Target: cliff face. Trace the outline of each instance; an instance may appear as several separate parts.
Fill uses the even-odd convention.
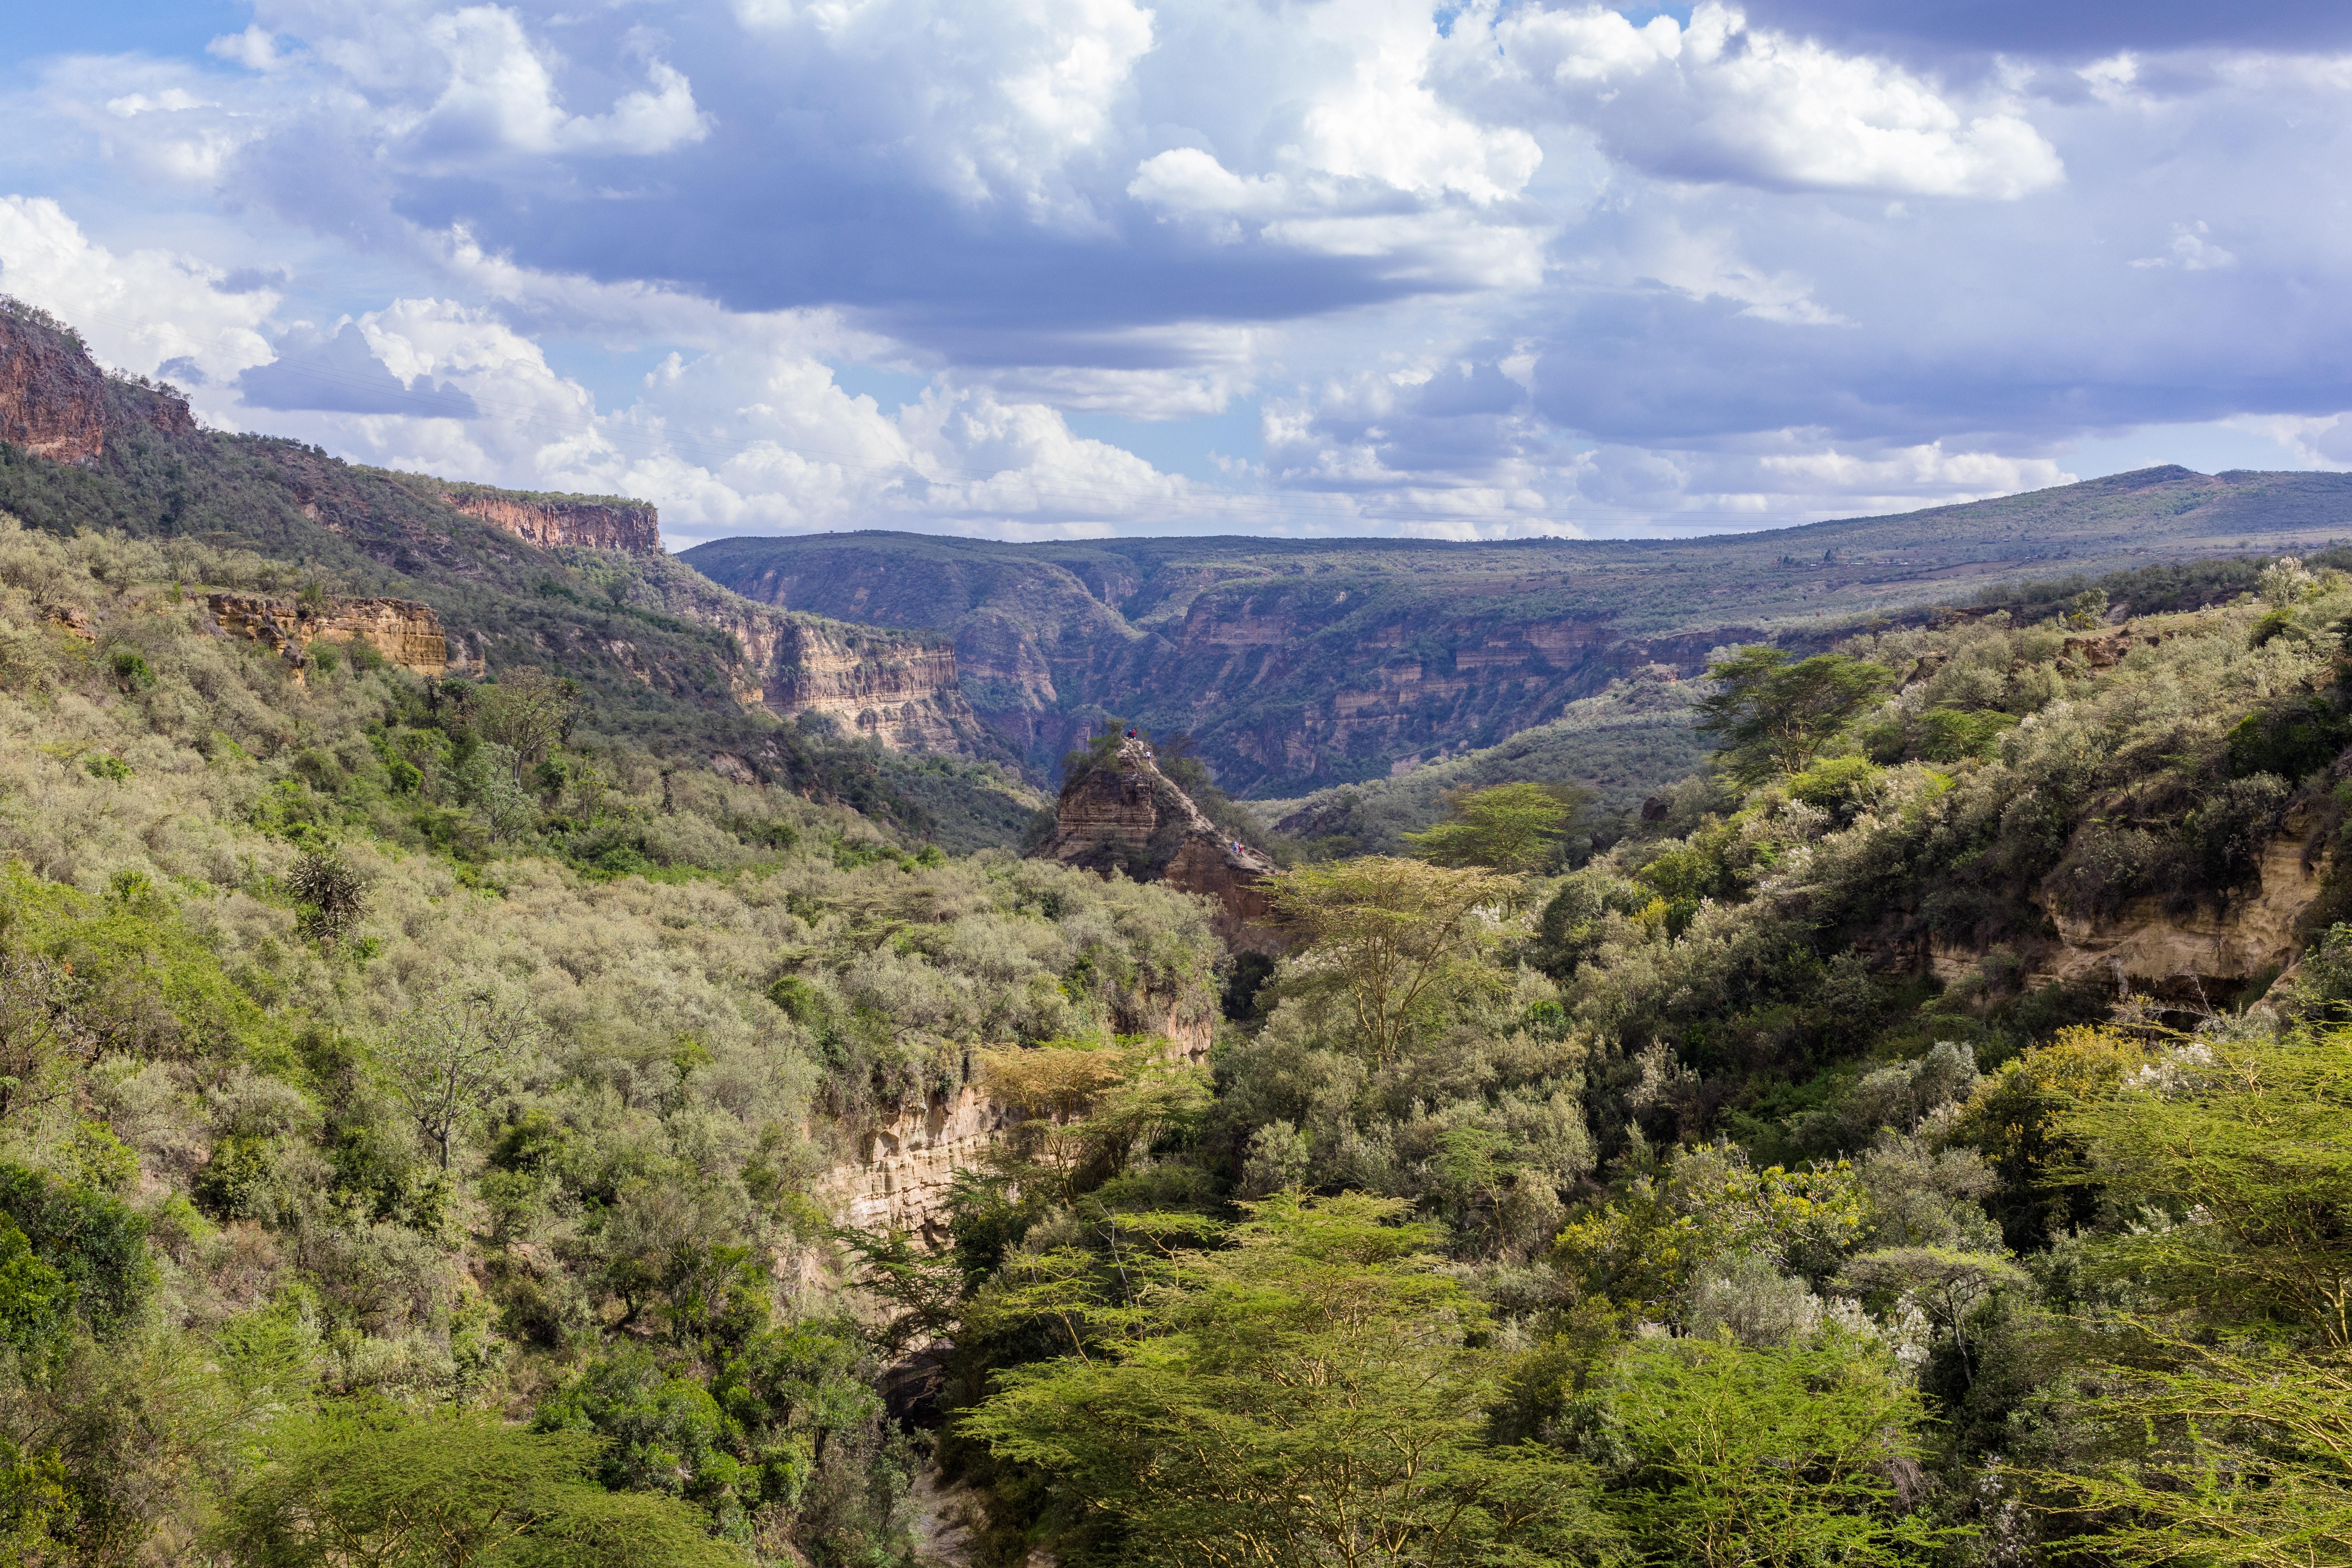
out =
[[[542,547],[570,546],[611,550],[643,554],[661,551],[656,509],[649,504],[503,491],[478,486],[449,489],[443,498],[449,506]]]
[[[88,464],[102,455],[107,428],[129,423],[147,424],[170,435],[184,435],[195,428],[185,401],[162,389],[111,381],[72,336],[39,321],[0,309],[0,440],[53,460]]]
[[[742,652],[733,678],[739,700],[787,719],[811,713],[822,715],[891,751],[1003,758],[1004,751],[961,693],[954,649],[941,639],[883,632],[774,613],[739,602],[734,605],[680,605],[678,613],[726,630]]]
[[[2294,963],[2310,938],[2311,913],[2323,897],[2333,849],[2311,845],[2311,821],[2301,812],[2292,815],[2263,850],[2257,884],[2220,904],[2179,912],[2150,898],[2134,899],[2110,917],[2087,918],[2048,908],[2058,942],[2038,953],[2025,953],[2035,984],[2063,980],[2217,1007],[2227,1003],[2251,983],[2277,976]],[[1928,967],[1948,984],[1974,973],[1984,954],[1972,950],[1937,946],[1927,953]]]
[[[946,1244],[946,1201],[957,1172],[983,1167],[990,1151],[1017,1117],[974,1085],[902,1107],[893,1117],[860,1133],[856,1159],[832,1168],[818,1183],[819,1196],[848,1224],[866,1228],[893,1228],[914,1233],[933,1248]],[[1195,1065],[1205,1063],[1213,1034],[1214,1010],[1204,996],[1146,998],[1141,1016],[1117,1019],[1121,1033],[1159,1033],[1167,1042],[1170,1058]]]
[[[1275,910],[1262,883],[1277,869],[1272,861],[1253,848],[1223,836],[1185,794],[1159,771],[1149,745],[1130,738],[1118,750],[1116,766],[1078,773],[1066,783],[1056,803],[1056,829],[1038,856],[1108,875],[1115,868],[1210,900],[1213,929],[1230,950],[1278,953],[1287,943],[1271,923]]]
[[[1265,799],[1384,775],[1395,763],[1495,745],[1649,664],[1696,676],[1713,647],[1765,639],[1769,628],[1969,599],[1985,583],[2045,573],[2055,555],[2084,574],[2143,564],[2151,548],[2174,560],[2310,548],[2341,535],[2352,474],[2207,474],[2161,468],[1965,506],[1688,541],[1543,540],[1469,543],[1161,538],[1010,544],[872,532],[712,542],[686,553],[688,562],[749,598],[844,620],[950,634],[973,705],[1045,768],[1105,711],[1191,736],[1225,789]],[[2092,663],[2118,654],[2108,638],[2088,637],[2081,652]]]
[[[390,663],[436,679],[451,668],[450,647],[437,613],[428,604],[393,598],[329,598],[317,606],[234,594],[216,593],[206,595],[206,605],[219,635],[259,642],[301,665],[310,646],[321,642],[347,647],[362,641],[371,645]]]

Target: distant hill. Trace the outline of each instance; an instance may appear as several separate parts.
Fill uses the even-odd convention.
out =
[[[479,673],[538,665],[580,680],[590,700],[585,722],[596,732],[849,805],[961,847],[1014,841],[1042,798],[992,765],[1015,755],[962,700],[950,651],[940,639],[754,605],[715,585],[661,550],[654,509],[622,498],[534,495],[350,465],[299,442],[199,429],[173,391],[104,374],[69,328],[13,301],[0,300],[0,509],[28,526],[68,533],[90,527],[248,548],[301,569],[328,592],[422,600],[439,613],[457,667]]]
[[[2211,476],[2167,466],[2000,500],[1753,533],[1672,541],[1296,541],[1228,537],[1010,544],[881,532],[717,541],[681,557],[746,598],[841,619],[950,634],[971,701],[1043,767],[1108,715],[1192,733],[1223,784],[1251,797],[1293,795],[1500,742],[1650,664],[1692,677],[1718,645],[1821,633],[1877,612],[1966,600],[2023,575],[2099,574],[2147,563],[2321,547],[2352,534],[2352,474],[2233,472]]]

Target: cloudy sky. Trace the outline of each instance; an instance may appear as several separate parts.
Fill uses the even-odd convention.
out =
[[[2169,460],[2208,469],[2352,466],[2352,5],[2288,0],[2246,8],[2174,0],[1773,0],[1678,6],[1364,0],[96,0],[15,10],[0,59],[0,289],[71,319],[110,363],[174,380],[212,425],[292,435],[357,459],[526,488],[628,493],[657,502],[673,548],[724,535],[883,526],[1024,538],[1184,531],[1511,536],[1706,533],[2008,492]]]

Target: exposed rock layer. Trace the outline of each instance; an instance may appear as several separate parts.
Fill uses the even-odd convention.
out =
[[[345,647],[362,641],[372,645],[387,661],[422,675],[437,679],[451,668],[448,642],[437,613],[430,605],[415,601],[389,598],[329,598],[317,606],[235,594],[215,593],[206,595],[206,605],[221,635],[256,641],[300,662],[312,644],[323,642]]]
[[[1213,930],[1231,950],[1278,952],[1286,942],[1272,922],[1274,910],[1263,883],[1277,868],[1266,856],[1220,833],[1192,800],[1158,769],[1150,747],[1132,737],[1119,746],[1116,766],[1092,769],[1072,775],[1056,802],[1056,831],[1038,852],[1041,857],[1108,874],[1115,868],[1211,900]]]
[[[111,380],[92,362],[79,342],[65,332],[0,309],[0,440],[58,461],[88,463],[101,456],[109,425],[146,424],[173,436],[191,432],[195,426],[185,401],[165,389]]]
[[[901,1108],[893,1117],[860,1133],[856,1160],[833,1168],[818,1184],[818,1194],[846,1224],[869,1228],[893,1228],[919,1235],[930,1247],[945,1244],[946,1200],[957,1172],[980,1167],[1017,1115],[990,1098],[977,1084],[970,1084]],[[1152,1016],[1116,1020],[1122,1032],[1155,1033],[1166,1039],[1171,1058],[1197,1065],[1207,1061],[1215,1018],[1204,997],[1150,998]]]
[[[1129,539],[1013,545],[874,532],[717,541],[687,552],[687,561],[750,598],[840,619],[952,634],[966,689],[978,710],[1047,766],[1107,711],[1191,735],[1224,788],[1264,799],[1383,775],[1399,762],[1495,744],[1649,664],[1696,676],[1716,647],[1780,636],[1785,646],[1811,652],[1796,622],[1832,627],[1845,616],[1967,599],[1988,580],[2045,574],[2056,554],[2084,574],[2146,564],[2150,550],[2172,559],[2311,547],[2341,535],[2352,475],[2200,473],[2166,467],[1958,507],[1703,540],[1440,542]],[[2116,653],[2108,638],[2084,638],[2084,663]]]
[[[661,549],[656,509],[650,504],[537,495],[469,487],[449,490],[444,498],[451,507],[542,547],[583,547],[652,554]]]
[[[2275,977],[2294,962],[2312,934],[2309,929],[2331,866],[2333,849],[2311,845],[2309,821],[2294,814],[2262,851],[2257,883],[2217,904],[2201,904],[2185,912],[2168,910],[2156,898],[2133,899],[2110,918],[2087,918],[2049,909],[2059,941],[2039,953],[2024,953],[2033,981],[2091,984],[2215,1006],[2236,1000],[2250,984]],[[1927,966],[1948,984],[1976,972],[1985,954],[1970,949],[1936,945],[1927,954]]]

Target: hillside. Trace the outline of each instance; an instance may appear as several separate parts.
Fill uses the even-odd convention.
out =
[[[559,668],[591,697],[582,721],[593,732],[654,745],[698,765],[719,756],[750,774],[859,805],[961,846],[1011,842],[1040,799],[999,766],[1013,755],[961,699],[951,650],[934,639],[782,612],[730,595],[661,552],[653,509],[611,498],[530,495],[365,468],[288,441],[198,430],[171,392],[105,377],[67,328],[14,306],[0,310],[0,437],[14,429],[25,440],[0,446],[0,511],[59,534],[90,528],[257,550],[285,567],[269,590],[289,597],[300,589],[420,601],[436,610],[451,645],[453,668],[482,674],[535,666]]]
[[[1044,768],[1107,714],[1192,735],[1222,783],[1239,795],[1267,797],[1384,775],[1396,766],[1492,744],[1653,663],[1695,677],[1714,647],[1768,636],[1801,637],[1900,606],[1969,601],[1991,584],[2062,570],[2096,575],[2148,563],[2314,547],[2352,534],[2352,476],[2315,473],[2201,475],[2169,467],[1966,506],[1698,540],[1439,542],[1150,539],[1015,545],[879,533],[719,541],[681,558],[747,598],[840,618],[951,635],[971,702]]]
[[[1683,667],[1652,659],[1486,748],[1299,802],[1307,844],[1266,842],[1178,737],[1097,734],[1054,804],[960,755],[945,645],[750,604],[658,557],[635,502],[459,488],[187,427],[167,391],[97,379],[37,320],[0,355],[0,480],[40,525],[0,514],[0,1555],[33,1568],[556,1568],[1754,1567],[2259,1568],[2352,1562],[2352,552],[2204,559],[2020,583]],[[1020,818],[1035,853],[956,847],[940,825],[989,797]]]

